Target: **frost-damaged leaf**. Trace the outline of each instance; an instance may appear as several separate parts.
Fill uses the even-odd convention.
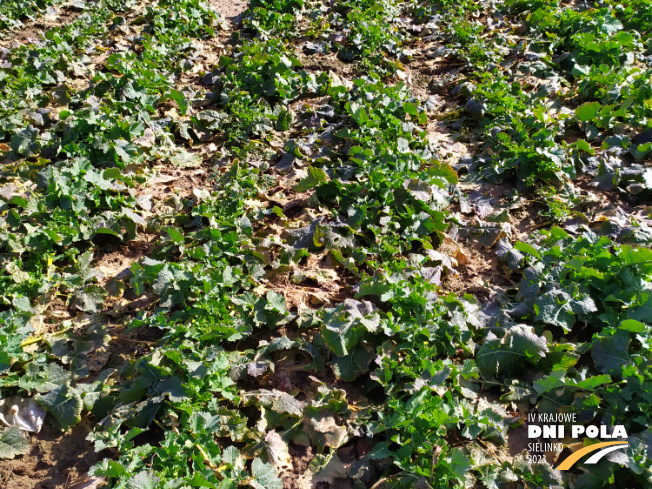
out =
[[[305,430],[312,441],[318,447],[320,451],[325,447],[338,448],[344,444],[348,438],[347,430],[344,426],[339,426],[333,416],[326,413],[320,413],[308,418],[306,423]]]
[[[12,459],[16,456],[25,454],[29,452],[31,446],[30,441],[28,436],[16,426],[10,426],[0,433],[0,459]]]
[[[39,396],[37,399],[57,421],[64,432],[81,421],[81,413],[83,406],[83,402],[80,396],[66,383],[53,390],[45,396]]]
[[[499,338],[491,331],[476,356],[476,364],[483,377],[491,379],[500,373],[515,374],[528,363],[532,364],[544,357],[548,350],[546,338],[535,335],[533,328],[526,325],[521,324],[513,326],[508,330],[503,338]]]
[[[159,480],[159,478],[149,472],[140,472],[129,480],[126,485],[126,489],[157,489]]]
[[[290,109],[284,109],[279,113],[276,123],[276,129],[280,131],[287,131],[291,126],[295,118],[294,112]]]
[[[477,219],[473,219],[466,225],[455,228],[451,231],[451,237],[457,240],[474,238],[486,249],[491,248],[500,238],[509,238],[511,235],[511,225],[508,223],[500,223],[488,222]]]
[[[266,435],[262,432],[258,429],[265,429],[262,425],[258,428],[247,431],[243,438],[246,444],[241,450],[241,454],[248,459],[252,459],[258,456],[262,461],[272,463],[277,467],[280,467],[275,461],[275,450],[281,459],[285,458],[282,447],[278,445],[279,440],[283,444],[283,439],[276,439],[272,431]]]
[[[306,403],[298,400],[283,391],[262,389],[248,393],[244,396],[247,400],[249,405],[250,403],[258,401],[261,405],[269,408],[276,412],[289,414],[293,416],[301,416],[305,407]]]
[[[153,147],[156,141],[156,133],[149,127],[144,130],[143,136],[134,139],[134,143],[139,146],[146,148],[150,148]]]
[[[222,461],[230,466],[231,468],[239,470],[244,468],[245,463],[245,459],[237,448],[233,446],[228,446],[222,453]]]
[[[94,476],[90,476],[86,475],[77,480],[70,485],[70,489],[98,489],[102,487],[107,487],[106,477]]]
[[[298,342],[290,340],[287,336],[282,336],[277,338],[276,338],[269,342],[262,340],[259,342],[259,346],[256,353],[254,360],[258,360],[277,351],[289,349],[299,346]]]
[[[505,402],[509,401],[518,402],[535,398],[537,394],[535,390],[528,383],[517,380],[513,380],[507,379],[505,382],[506,393],[500,397],[501,402]]]
[[[438,210],[445,209],[449,203],[449,196],[447,191],[436,186],[419,179],[412,179],[404,181],[404,188],[409,191],[412,196],[416,199],[432,205]]]
[[[266,441],[271,462],[278,468],[287,468],[292,466],[292,461],[287,444],[276,431],[269,431],[265,437],[265,443]]]
[[[253,377],[258,377],[266,373],[270,368],[270,362],[251,362],[247,364],[247,374]]]
[[[90,183],[103,190],[113,190],[120,191],[125,190],[128,188],[115,179],[109,179],[105,178],[104,174],[98,171],[92,170],[94,169],[89,169],[84,176],[84,180]]]
[[[201,155],[196,153],[192,153],[185,150],[180,150],[179,152],[169,158],[170,161],[173,165],[181,167],[197,167],[201,165],[203,160]]]
[[[289,153],[284,153],[275,165],[275,169],[278,173],[282,174],[286,174],[290,172],[293,168],[293,164],[296,158],[293,154]]]
[[[297,183],[293,188],[294,191],[299,192],[305,192],[321,183],[328,181],[328,177],[323,169],[313,167],[309,167],[307,171],[308,175]]]
[[[76,291],[73,297],[72,305],[78,309],[78,310],[90,313],[94,313],[99,312],[103,305],[107,296],[107,291],[102,287],[98,285],[92,285]]]
[[[484,193],[476,190],[471,192],[468,196],[468,201],[471,206],[478,216],[483,219],[490,215],[494,212],[494,205],[496,204],[496,200],[492,197],[490,193]]]
[[[346,467],[334,451],[330,454],[318,454],[309,462],[307,471],[302,478],[308,479],[314,488],[319,482],[333,483],[336,479],[346,477],[347,472]]]
[[[249,484],[255,489],[283,489],[283,483],[277,476],[276,471],[273,465],[264,463],[261,459],[257,458],[253,461],[251,470],[252,472],[252,479]]]
[[[128,209],[123,210],[123,215],[135,223],[140,225],[145,226],[147,225],[147,221],[139,214],[132,211]]]

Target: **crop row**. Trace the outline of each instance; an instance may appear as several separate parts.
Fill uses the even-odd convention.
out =
[[[443,0],[421,10],[422,23],[431,26],[435,18],[444,18],[448,26],[440,36],[448,45],[442,55],[462,59],[466,64],[466,84],[458,92],[466,101],[464,115],[471,123],[466,124],[485,145],[478,159],[485,177],[497,181],[514,179],[521,190],[535,186],[549,206],[548,215],[558,223],[568,218],[574,204],[579,203],[579,193],[566,183],[582,175],[591,176],[604,189],[622,188],[625,192],[644,200],[649,197],[648,171],[640,162],[652,156],[652,142],[649,135],[650,101],[650,32],[645,26],[645,19],[649,17],[650,3],[645,0],[628,3],[626,7],[607,2],[600,8],[575,8],[562,6],[558,1],[535,2],[514,0],[495,10],[488,4],[464,3],[461,8]]]
[[[428,115],[403,84],[388,87],[374,74],[347,87],[324,75],[301,70],[299,60],[278,40],[242,39],[235,56],[223,56],[210,81],[219,86],[218,105],[211,119],[230,136],[227,142],[239,156],[216,182],[213,191],[171,227],[164,228],[169,238],[149,259],[133,266],[130,286],[141,292],[151,289],[161,298],[156,310],[135,320],[133,327],[153,326],[163,329],[162,346],[129,367],[133,379],[107,395],[119,403],[93,434],[97,449],[116,446],[123,455],[119,464],[106,460],[94,473],[120,479],[119,487],[135,480],[166,481],[221,487],[244,480],[254,487],[282,487],[272,475],[288,461],[288,442],[314,445],[317,451],[307,481],[329,480],[329,472],[343,470],[336,451],[361,429],[387,440],[363,460],[376,470],[390,470],[394,486],[409,486],[424,477],[460,481],[471,462],[460,450],[448,451],[447,432],[462,423],[470,440],[490,431],[504,434],[508,424],[503,414],[477,409],[460,385],[479,376],[471,360],[463,368],[442,366],[452,376],[446,397],[432,398],[428,390],[409,387],[422,373],[416,364],[392,378],[392,361],[427,362],[461,347],[470,352],[472,334],[465,315],[477,305],[453,298],[437,299],[436,284],[446,258],[433,250],[443,236],[450,186],[456,182],[453,170],[432,160],[423,128]],[[327,361],[338,379],[349,382],[367,373],[377,352],[387,357],[382,374],[367,381],[390,394],[379,406],[380,418],[367,406],[354,417],[344,391],[320,383],[314,398],[304,402],[279,389],[241,389],[273,367],[273,356],[285,350],[313,359],[304,368],[321,376]],[[320,278],[303,265],[320,258],[334,261],[338,273],[360,280],[359,294],[334,308],[290,304],[273,286],[273,276],[291,271],[294,283]],[[234,350],[230,347],[263,329],[304,328],[312,340],[277,338],[255,350]],[[255,140],[268,141],[274,130],[293,133],[272,168],[256,163]],[[132,439],[152,424],[160,423],[164,440],[157,446],[134,446]],[[301,219],[285,216],[283,204],[296,195],[310,195]],[[244,23],[269,33],[276,19],[265,25],[265,11],[256,9]],[[290,104],[298,98],[310,98],[327,93],[327,105]],[[419,433],[412,452],[395,444]],[[441,451],[441,463],[430,467],[433,449]],[[264,201],[259,198],[280,185],[284,188]],[[256,414],[243,416],[241,407],[254,406]],[[281,12],[300,11],[277,3],[273,6]],[[420,426],[405,426],[406,417],[419,420]],[[407,348],[412,342],[424,344],[424,350]],[[187,135],[196,137],[198,127],[190,126]],[[320,216],[304,222],[314,209]],[[255,462],[245,471],[245,458]],[[180,259],[167,258],[178,250]]]
[[[33,20],[49,8],[55,6],[64,0],[5,0],[0,7],[0,37],[7,34],[4,31],[20,29],[24,25],[23,22],[27,20]]]

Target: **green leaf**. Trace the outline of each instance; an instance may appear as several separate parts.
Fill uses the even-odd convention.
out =
[[[544,323],[561,327],[567,332],[570,331],[577,320],[577,315],[581,315],[586,316],[588,313],[597,311],[597,306],[591,297],[586,294],[579,295],[575,299],[568,291],[554,289],[538,297],[534,305],[534,309],[536,313],[535,319]]]
[[[633,319],[627,319],[622,321],[618,327],[619,329],[635,333],[641,333],[645,331],[647,327],[644,323]]]
[[[255,458],[252,464],[251,470],[253,479],[250,481],[250,485],[255,489],[283,489],[283,483],[277,476],[276,471],[273,465],[264,463],[260,458]]]
[[[358,124],[362,126],[370,120],[365,109],[357,104],[351,104],[352,114],[353,117]]]
[[[594,150],[591,146],[587,141],[583,139],[580,139],[576,141],[576,145],[578,149],[578,150],[587,152],[588,153],[592,155],[596,154]]]
[[[531,327],[524,325],[515,325],[507,331],[503,338],[496,337],[493,333],[489,333],[484,343],[476,355],[476,364],[484,378],[493,379],[498,373],[515,374],[522,370],[527,364],[534,364],[543,357],[547,351],[547,342],[545,338],[536,335]]]
[[[122,476],[126,473],[126,469],[120,464],[113,460],[105,459],[92,468],[90,474],[93,475],[101,475],[116,478],[118,478]]]
[[[571,74],[576,77],[580,77],[588,75],[590,72],[590,66],[577,63],[575,63],[571,71]]]
[[[538,259],[542,258],[538,250],[531,245],[527,243],[521,242],[520,241],[515,243],[514,248],[519,251],[533,255]]]
[[[118,238],[121,238],[120,234],[118,233],[114,230],[108,228],[102,227],[100,227],[95,230],[96,235],[97,234],[105,234],[114,236]]]
[[[10,144],[12,149],[16,154],[24,156],[34,156],[38,153],[40,148],[37,139],[39,131],[30,125],[30,126],[12,136]]]
[[[562,388],[570,388],[581,389],[589,391],[593,391],[599,386],[611,383],[611,377],[608,375],[602,375],[594,376],[581,380],[577,382],[572,379],[566,379],[566,369],[559,369],[554,371],[548,376],[533,383],[533,386],[539,395]]]
[[[608,375],[604,374],[603,375],[593,376],[586,379],[580,381],[576,383],[576,386],[585,390],[592,391],[596,389],[597,387],[611,383],[612,378]]]
[[[535,319],[544,323],[561,327],[568,333],[574,324],[576,319],[571,309],[569,301],[561,294],[549,293],[539,297],[534,306],[536,314]]]
[[[416,104],[409,102],[405,102],[404,104],[403,102],[403,107],[406,113],[412,116],[418,116],[418,108]]]
[[[33,362],[26,366],[24,375],[22,375],[19,381],[19,386],[24,389],[32,391],[35,390],[42,393],[48,392],[59,387],[71,379],[71,373],[56,363],[37,364]]]
[[[598,370],[605,373],[620,373],[622,366],[626,364],[629,360],[629,350],[630,338],[629,334],[624,331],[618,331],[613,336],[601,336],[594,339],[592,343],[591,355]]]
[[[604,15],[597,16],[597,19],[599,30],[604,33],[610,35],[614,34],[623,28],[623,24],[616,18],[608,14],[603,16]]]
[[[81,413],[83,406],[83,402],[79,394],[72,389],[67,382],[53,390],[46,395],[37,397],[37,401],[42,404],[57,421],[64,432],[81,421]]]
[[[539,395],[557,389],[566,385],[565,378],[566,371],[562,369],[554,371],[548,376],[538,380],[533,383],[533,387]]]
[[[222,455],[222,461],[227,464],[234,469],[239,469],[244,468],[244,459],[240,452],[235,446],[230,446],[223,450]]]
[[[359,343],[352,348],[346,356],[342,357],[335,357],[333,360],[333,372],[338,379],[345,381],[352,381],[369,370],[369,367],[375,355],[374,349]]]
[[[549,346],[549,352],[546,354],[546,358],[541,362],[541,371],[551,371],[559,369],[567,370],[576,364],[581,356],[576,353],[574,353],[571,345],[555,343],[555,344]]]
[[[156,279],[152,285],[153,291],[160,295],[164,294],[168,288],[172,287],[174,282],[174,274],[170,267],[170,266],[167,262],[157,274]]]
[[[5,372],[11,368],[12,362],[12,357],[9,353],[4,351],[0,351],[0,374]]]
[[[12,303],[16,310],[24,312],[33,312],[34,310],[31,305],[29,297],[21,295],[16,294],[12,299]]]
[[[11,426],[4,429],[0,434],[0,459],[12,459],[16,456],[26,454],[30,451],[31,445],[28,435],[21,430],[16,426]]]
[[[471,464],[469,458],[465,456],[462,450],[457,448],[452,451],[448,468],[458,480],[464,481],[467,473],[471,467]]]
[[[353,301],[347,302],[325,312],[324,324],[321,331],[325,341],[337,356],[344,357],[348,355],[349,349],[353,347],[357,341],[362,328],[357,327],[359,323],[355,320],[362,317],[353,304],[352,306]]]
[[[165,228],[165,230],[170,237],[173,242],[177,244],[183,244],[184,242],[184,236],[183,234],[178,228],[174,227],[169,227]]]
[[[597,102],[589,102],[582,105],[575,110],[575,113],[578,120],[585,122],[593,120],[603,106]]]
[[[189,107],[189,103],[187,99],[183,93],[177,90],[172,89],[169,94],[169,98],[177,102],[182,115],[186,115],[187,111]]]
[[[328,182],[328,177],[324,170],[320,168],[310,166],[307,171],[308,175],[297,183],[293,188],[294,191],[299,192],[305,192],[321,183]]]
[[[275,126],[276,130],[281,131],[285,131],[289,130],[294,120],[294,112],[290,109],[283,109],[279,114]]]
[[[282,314],[284,314],[287,312],[286,307],[286,303],[283,294],[272,291],[269,291],[266,295],[267,303],[264,309]]]

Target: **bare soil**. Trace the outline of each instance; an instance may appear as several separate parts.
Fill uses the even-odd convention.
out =
[[[80,423],[69,432],[63,433],[46,421],[40,433],[32,436],[32,450],[26,455],[0,462],[0,489],[91,489],[102,485],[98,479],[94,481],[87,476],[88,470],[97,462],[112,455],[107,452],[96,453],[91,443],[85,440],[97,420],[85,415]],[[128,270],[131,264],[150,254],[158,236],[144,234],[141,241],[130,241],[117,247],[109,246],[95,257],[94,268],[101,274],[100,282],[109,292],[106,331],[112,338],[107,346],[89,353],[92,372],[108,367],[118,367],[130,358],[146,354],[160,336],[159,332],[145,327],[128,333],[124,325],[137,311],[154,307],[157,298],[146,296],[132,297],[129,292],[123,294],[120,282],[128,281]],[[194,198],[193,190],[207,188],[210,165],[206,160],[201,167],[178,168],[167,164],[157,168],[157,176],[136,192],[151,196],[152,213],[165,214],[177,199]],[[0,48],[36,43],[47,29],[71,21],[80,13],[63,4],[56,19],[46,18],[27,23],[23,29],[0,41]],[[242,14],[248,7],[248,2],[236,0],[213,0],[212,4],[225,18],[238,25]],[[57,323],[64,319],[85,320],[70,310],[68,304],[51,303],[49,308],[56,316]],[[205,65],[215,64],[219,50],[209,42],[205,49],[208,53]],[[47,317],[42,332],[46,333],[53,318]],[[230,32],[220,32],[218,41],[224,39]],[[308,453],[304,466],[311,460],[312,454]],[[95,66],[101,66],[100,58]]]
[[[102,453],[95,453],[90,443],[85,440],[92,427],[94,421],[86,416],[70,433],[62,433],[46,421],[40,433],[32,436],[33,445],[30,453],[13,460],[3,460],[0,464],[0,487],[8,489],[66,489],[75,484],[84,477],[90,467],[106,455]]]
[[[222,15],[227,19],[238,24],[240,22],[242,14],[248,9],[248,2],[241,0],[211,0],[211,5]]]
[[[65,3],[59,5],[55,10],[55,14],[51,16],[46,15],[42,17],[39,17],[32,21],[25,21],[23,26],[20,30],[16,30],[0,40],[0,47],[10,48],[16,46],[33,44],[41,39],[44,32],[49,29],[70,23],[83,11],[79,9],[73,9],[70,4]]]

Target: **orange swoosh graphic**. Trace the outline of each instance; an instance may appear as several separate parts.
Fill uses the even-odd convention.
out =
[[[592,452],[608,446],[617,445],[627,445],[629,442],[617,441],[611,442],[603,442],[585,447],[575,452],[569,456],[556,467],[555,470],[567,470],[571,468],[577,461],[585,455]]]

